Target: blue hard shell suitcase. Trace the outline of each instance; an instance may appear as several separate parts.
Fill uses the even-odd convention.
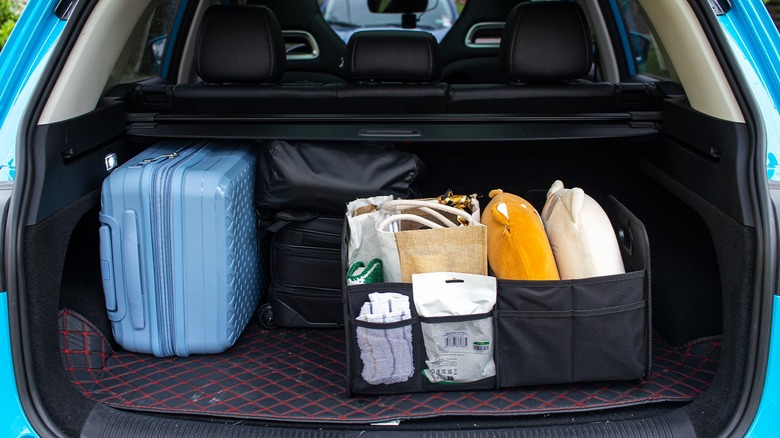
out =
[[[233,345],[255,311],[261,295],[262,277],[254,198],[256,160],[253,142],[209,141],[196,142],[168,141],[153,146],[113,171],[103,183],[100,237],[101,263],[106,304],[115,340],[127,350],[163,356],[218,353]]]

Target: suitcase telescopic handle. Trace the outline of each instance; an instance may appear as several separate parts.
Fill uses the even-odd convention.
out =
[[[133,328],[138,330],[143,329],[145,325],[143,311],[143,295],[141,279],[141,269],[139,253],[139,245],[137,221],[135,210],[126,210],[124,213],[124,225],[122,228],[122,250],[126,297],[128,301],[128,308],[130,315]]]

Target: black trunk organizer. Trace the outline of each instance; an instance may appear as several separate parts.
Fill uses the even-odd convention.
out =
[[[497,306],[489,316],[493,321],[496,376],[469,383],[431,383],[422,374],[426,359],[420,318],[411,304],[412,318],[401,322],[383,325],[355,320],[361,306],[372,292],[396,292],[413,298],[412,284],[390,283],[345,286],[344,312],[347,341],[347,385],[349,394],[396,394],[431,391],[459,391],[579,382],[640,379],[648,377],[651,367],[651,297],[649,243],[644,226],[636,217],[614,198],[610,198],[606,209],[616,233],[626,269],[625,274],[583,279],[554,281],[497,281]],[[387,384],[370,384],[361,377],[363,366],[357,341],[358,327],[374,330],[391,330],[410,325],[414,373],[406,382]],[[484,315],[474,315],[476,320]]]

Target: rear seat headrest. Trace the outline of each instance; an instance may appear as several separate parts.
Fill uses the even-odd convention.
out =
[[[502,36],[499,54],[499,60],[504,72],[512,81],[533,82],[572,80],[582,78],[590,71],[592,62],[592,47],[590,30],[583,10],[577,3],[556,1],[523,2],[512,10],[506,22]]]
[[[196,66],[198,75],[206,82],[223,83],[268,83],[279,82],[284,74],[286,58],[284,39],[279,23],[270,9],[260,6],[215,5],[208,8],[204,15],[196,44]]]
[[[438,43],[431,33],[415,31],[388,30],[386,31],[364,31],[354,33],[348,42],[345,57],[345,72],[347,78],[356,81],[427,82],[432,82],[438,80],[441,74],[441,68]]]

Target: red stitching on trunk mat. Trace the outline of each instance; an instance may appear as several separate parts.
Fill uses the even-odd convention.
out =
[[[250,325],[234,347],[220,355],[194,356],[187,358],[160,358],[121,351],[111,354],[101,333],[79,315],[66,310],[60,316],[60,341],[64,365],[78,387],[89,397],[97,402],[120,408],[171,413],[213,415],[281,421],[347,423],[369,423],[397,419],[425,418],[446,415],[506,415],[568,412],[600,409],[664,401],[684,401],[698,397],[712,382],[719,362],[720,340],[716,338],[700,340],[681,347],[672,347],[659,340],[654,341],[653,372],[647,381],[583,383],[491,391],[456,392],[377,396],[347,396],[345,391],[344,330],[266,330]],[[90,356],[90,348],[102,349],[95,355],[102,360],[108,351],[104,369],[73,366],[73,356]],[[74,339],[82,340],[77,344],[85,350],[73,349]]]

